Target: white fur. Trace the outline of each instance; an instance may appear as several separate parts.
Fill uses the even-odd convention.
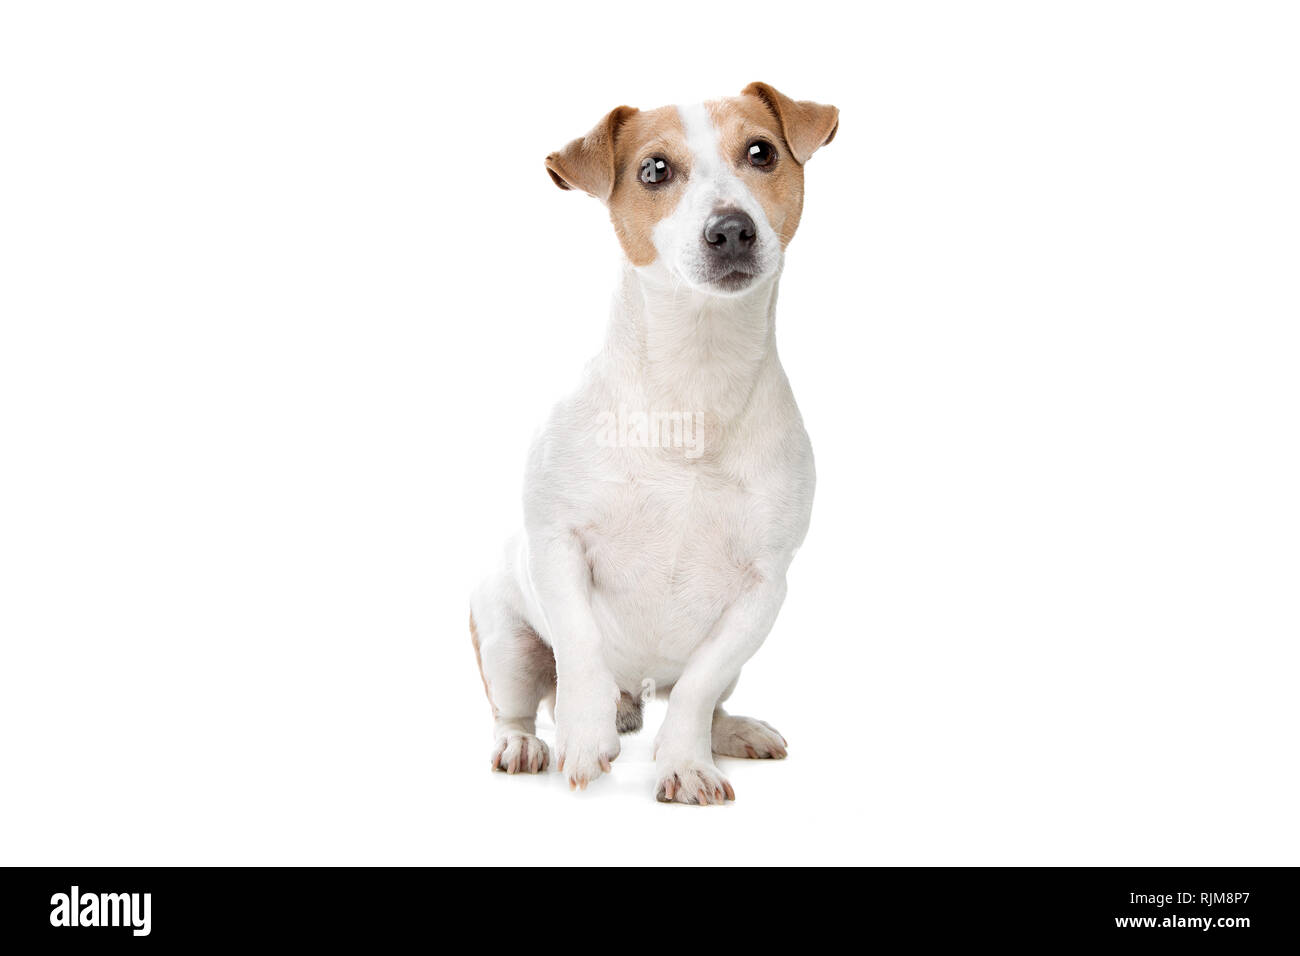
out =
[[[786,593],[785,573],[808,527],[814,486],[813,454],[774,344],[774,315],[782,252],[762,207],[719,154],[716,131],[702,106],[680,109],[692,152],[691,179],[676,209],[653,232],[659,259],[648,267],[625,266],[604,349],[590,365],[579,391],[556,406],[530,451],[525,482],[525,528],[509,546],[501,568],[475,592],[472,607],[482,643],[484,672],[498,710],[498,748],[538,763],[544,751],[532,735],[540,691],[513,675],[510,645],[529,626],[554,650],[558,679],[556,757],[572,784],[583,786],[606,770],[619,749],[614,712],[620,691],[637,695],[647,679],[670,693],[667,715],[655,741],[660,797],[685,802],[723,802],[732,790],[713,764],[712,753],[758,749],[758,756],[784,756],[784,739],[762,722],[728,716],[719,707],[770,630]],[[699,238],[706,218],[721,204],[742,208],[757,224],[756,254],[762,274],[742,292],[726,295],[701,283]],[[695,413],[704,431],[697,455],[672,447],[644,447],[597,441],[598,417],[624,407]]]

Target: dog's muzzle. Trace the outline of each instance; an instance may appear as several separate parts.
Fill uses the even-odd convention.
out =
[[[702,237],[705,250],[708,282],[726,291],[736,291],[748,285],[759,271],[756,253],[757,229],[751,216],[738,208],[725,208],[715,211],[705,224]]]

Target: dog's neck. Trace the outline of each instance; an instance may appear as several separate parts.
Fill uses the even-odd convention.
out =
[[[741,295],[726,297],[705,294],[678,282],[664,281],[626,263],[607,338],[606,355],[615,364],[608,370],[622,381],[630,400],[641,400],[657,410],[706,414],[721,425],[734,419],[746,408],[765,374],[779,366],[774,343],[774,326],[779,274],[763,280]]]

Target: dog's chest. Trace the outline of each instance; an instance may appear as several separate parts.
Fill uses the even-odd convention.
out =
[[[755,582],[755,561],[770,534],[769,504],[761,494],[723,477],[703,463],[647,471],[627,480],[606,484],[595,519],[578,529],[591,574],[593,602],[607,617],[607,638],[671,660],[686,655],[705,636],[726,607]]]

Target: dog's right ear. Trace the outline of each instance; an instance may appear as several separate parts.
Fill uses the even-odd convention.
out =
[[[620,106],[610,112],[585,136],[574,140],[562,149],[546,157],[546,169],[555,184],[562,189],[580,189],[606,203],[609,199],[616,179],[615,156],[615,143],[619,128],[639,110],[626,106]]]

